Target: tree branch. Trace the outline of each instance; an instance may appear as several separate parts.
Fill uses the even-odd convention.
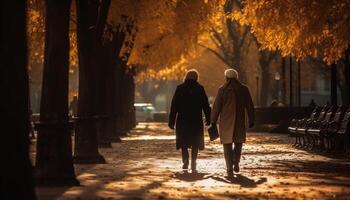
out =
[[[222,38],[222,37],[219,32],[218,32],[214,29],[212,28],[211,30],[213,34],[213,36],[218,43],[219,43],[218,47],[224,46],[224,42]]]
[[[242,47],[245,41],[247,34],[248,36],[249,30],[247,27],[244,27],[244,31],[242,35],[241,39],[238,45],[240,49]]]
[[[108,15],[109,8],[111,3],[111,0],[102,0],[99,11],[96,27],[96,36],[99,42],[101,40],[105,27]]]
[[[212,53],[217,57],[228,66],[230,67],[230,62],[229,64],[226,60],[221,54],[214,50],[204,45],[200,44],[197,44],[200,46],[204,48]]]
[[[236,30],[233,29],[235,29],[234,26],[234,22],[230,19],[226,19],[226,24],[228,33],[230,37],[233,41],[238,42],[239,38],[236,34],[238,31]]]

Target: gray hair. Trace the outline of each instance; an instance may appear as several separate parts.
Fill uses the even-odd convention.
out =
[[[198,81],[199,77],[199,72],[195,69],[191,69],[187,71],[185,77],[184,76],[184,81],[189,80],[193,80]]]
[[[238,74],[237,70],[231,68],[226,70],[225,71],[224,73],[226,78],[231,79],[233,78],[238,80]]]

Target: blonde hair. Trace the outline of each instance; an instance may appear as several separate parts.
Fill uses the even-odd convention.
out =
[[[191,69],[187,71],[185,77],[184,76],[184,81],[189,80],[193,80],[198,81],[199,77],[199,74],[197,70],[195,69]]]

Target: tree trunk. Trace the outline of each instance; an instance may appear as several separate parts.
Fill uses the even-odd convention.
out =
[[[59,1],[53,0],[46,0],[46,22],[45,45],[44,71],[43,73],[42,92],[40,114],[40,122],[37,126],[38,132],[36,165],[36,178],[38,184],[51,185],[55,185],[78,184],[75,175],[72,158],[71,124],[69,123],[68,110],[68,93],[69,71],[69,36],[70,0]]]
[[[337,63],[336,65],[335,63],[330,66],[331,70],[330,68],[331,74],[331,103],[333,106],[337,106]]]
[[[26,199],[31,200],[36,199],[32,174],[32,168],[29,156],[29,132],[28,109],[29,104],[28,99],[29,94],[28,87],[27,61],[26,21],[26,10],[25,12],[26,1],[21,1],[5,0],[0,2],[1,23],[0,48],[0,66],[1,70],[0,77],[0,90],[3,96],[0,99],[0,110],[2,117],[2,129],[8,131],[2,137],[3,144],[1,149],[2,155],[2,170],[0,190],[1,192],[0,199]]]
[[[104,0],[101,4],[101,9],[98,1],[88,0],[77,0],[77,30],[78,46],[79,68],[79,89],[78,112],[78,117],[76,127],[75,150],[75,163],[104,163],[105,161],[98,151],[98,139],[96,123],[100,112],[98,104],[99,103],[98,88],[100,84],[98,74],[99,62],[95,55],[99,55],[101,45],[101,39],[103,32],[109,5],[110,0]]]
[[[120,137],[124,135],[122,128],[122,83],[122,74],[124,73],[120,66],[119,62],[118,62],[114,69],[115,69],[115,81],[114,83],[115,87],[115,91],[114,96],[115,94],[114,103],[114,109],[115,131],[112,137],[113,137],[113,141],[120,141]]]
[[[269,71],[268,64],[267,63],[263,63],[264,67],[260,68],[262,69],[261,72],[262,72],[261,77],[261,83],[260,100],[260,104],[262,107],[267,106],[268,106],[268,99],[269,95],[271,92],[271,87],[270,82],[271,76]]]
[[[130,79],[129,68],[125,75],[124,82],[124,103],[125,107],[124,114],[124,127],[127,133],[130,129],[130,92]]]
[[[293,62],[292,57],[290,54],[289,61],[289,106],[292,107],[294,106],[294,94],[293,89],[294,85],[293,72]]]
[[[101,130],[99,133],[100,138],[99,147],[109,147],[112,141],[115,142],[119,142],[121,141],[117,132],[116,116],[118,115],[118,104],[117,106],[119,94],[117,94],[117,85],[119,88],[119,83],[117,83],[117,66],[119,60],[120,62],[119,55],[122,47],[126,36],[124,32],[120,31],[115,32],[110,30],[113,36],[112,40],[104,43],[102,47],[104,57],[101,57],[100,62],[102,66],[100,68],[102,74],[101,79],[104,85],[101,87],[101,91],[104,91],[105,93],[101,95],[101,105],[103,110],[103,114],[107,117],[101,122],[101,126],[104,127],[103,132]]]
[[[282,57],[281,70],[281,86],[282,84],[281,93],[281,101],[285,106],[287,101],[286,98],[287,98],[286,91],[287,90],[286,87],[286,58]]]
[[[117,68],[114,63],[110,66],[111,68],[111,74],[110,85],[111,99],[109,107],[109,109],[111,112],[109,114],[109,125],[111,136],[111,141],[114,142],[122,142],[118,134],[117,136],[117,123],[116,125],[117,119],[117,114],[118,114],[117,110],[118,108],[116,104],[117,100]]]
[[[111,97],[109,91],[108,81],[109,75],[109,59],[110,59],[107,54],[108,52],[107,46],[103,44],[101,39],[103,34],[105,30],[104,29],[110,5],[110,0],[101,1],[101,5],[99,11],[98,19],[96,19],[97,23],[95,28],[96,34],[95,32],[96,40],[96,44],[98,47],[99,51],[96,52],[97,54],[95,58],[97,62],[96,63],[97,65],[95,66],[97,71],[96,75],[98,80],[96,84],[97,84],[97,90],[98,104],[97,104],[99,112],[97,124],[98,140],[98,147],[111,147],[111,137],[108,125],[109,125],[108,108],[108,102]]]
[[[121,62],[120,58],[116,57],[116,63],[113,67],[114,71],[114,94],[113,109],[113,113],[114,119],[113,117],[114,125],[114,130],[112,136],[112,141],[115,142],[121,142],[120,137],[126,135],[126,133],[123,128],[123,103],[122,105],[123,97],[123,88],[124,86],[123,81],[124,73],[125,73],[122,67],[121,66]]]
[[[100,78],[101,83],[104,83],[99,87],[105,92],[100,94],[101,98],[100,107],[105,119],[99,122],[100,126],[99,133],[99,147],[111,147],[111,142],[120,142],[121,140],[117,134],[117,123],[116,125],[118,110],[118,85],[119,87],[118,78],[117,64],[119,54],[121,50],[125,37],[124,33],[119,31],[114,33],[111,29],[107,31],[112,31],[113,37],[111,41],[106,41],[101,48],[102,53],[100,59],[100,67],[99,67],[101,75]]]
[[[261,51],[260,54],[259,63],[262,74],[261,75],[261,82],[260,101],[260,105],[263,106],[268,106],[268,98],[271,93],[271,82],[270,65],[271,61],[275,58],[275,53],[266,51]],[[270,89],[270,93],[269,91]]]
[[[126,77],[126,89],[127,87],[126,96],[127,109],[126,118],[126,127],[128,131],[129,131],[135,127],[134,102],[135,85],[134,82],[134,75],[133,70],[128,70]]]
[[[122,63],[120,67],[121,68],[120,73],[120,82],[119,86],[120,94],[119,96],[120,100],[120,116],[119,121],[120,119],[119,125],[120,123],[119,132],[121,135],[122,136],[126,136],[127,132],[128,132],[127,127],[127,120],[128,104],[127,95],[128,97],[127,78],[127,66],[124,64],[126,63]]]
[[[114,102],[116,97],[115,94],[115,66],[114,66],[112,61],[113,59],[113,57],[109,57],[109,62],[110,60],[108,67],[106,71],[106,80],[107,96],[106,102],[107,108],[107,113],[106,113],[108,117],[107,120],[106,128],[108,133],[108,136],[111,143],[113,138],[114,137],[112,137],[115,132],[115,115],[114,110],[115,110],[114,106],[115,106]],[[118,142],[120,141],[116,140],[114,141]]]
[[[239,44],[234,44],[235,48],[234,49],[234,53],[233,51],[234,57],[232,59],[233,66],[232,67],[236,70],[237,70],[239,77],[239,79],[241,82],[246,84],[247,80],[246,75],[246,70],[243,69],[242,64],[242,60],[241,56],[242,46],[238,45]],[[238,41],[235,42],[238,43]],[[244,39],[243,37],[242,39]]]
[[[111,147],[111,134],[108,126],[109,124],[108,117],[109,119],[109,109],[108,107],[110,103],[111,95],[109,91],[110,87],[108,84],[110,81],[110,77],[111,71],[110,73],[109,59],[112,59],[107,55],[108,51],[107,46],[101,46],[99,54],[99,66],[97,69],[98,73],[96,74],[98,78],[97,84],[99,89],[97,90],[99,99],[98,98],[99,115],[99,119],[97,123],[98,139],[98,146],[103,148],[107,148]]]
[[[113,111],[111,123],[115,124],[114,125],[113,127],[112,140],[114,142],[120,142],[120,136],[125,135],[122,130],[121,118],[122,108],[121,100],[122,98],[122,79],[124,72],[123,68],[121,66],[123,61],[119,58],[119,55],[125,40],[126,36],[126,34],[122,31],[118,31],[113,33],[114,36],[113,39],[112,47],[110,52],[111,54],[112,63],[111,68],[112,66],[113,81],[112,85],[114,86],[113,91],[113,97],[112,108],[111,108]]]
[[[242,47],[244,43],[245,37],[247,35],[241,34],[241,25],[230,18],[227,18],[225,22],[228,33],[229,39],[232,44],[231,54],[232,58],[228,58],[231,59],[232,66],[229,66],[235,69],[236,69],[239,74],[239,78],[241,82],[246,83],[246,79],[245,70],[243,70],[241,63],[241,53]],[[232,0],[227,0],[224,5],[224,12],[227,14],[231,14],[235,8],[241,7],[239,6],[241,5]]]
[[[135,90],[136,86],[135,85],[135,81],[134,74],[132,74],[131,79],[131,117],[130,115],[131,119],[130,118],[131,122],[131,129],[135,128],[137,124],[136,119],[136,112],[134,104],[135,104]]]
[[[344,100],[343,101],[343,105],[349,107],[350,105],[350,61],[348,60],[346,65],[345,66],[344,72],[345,78],[345,89],[346,87],[345,91],[346,91]]]
[[[301,94],[301,66],[302,68],[301,64],[302,65],[301,61],[298,61],[297,70],[297,92],[298,102],[298,106],[301,107],[301,97],[302,99]]]
[[[343,72],[344,77],[342,93],[342,104],[345,106],[350,106],[350,50],[349,48],[346,52],[345,57],[342,61],[344,63]]]

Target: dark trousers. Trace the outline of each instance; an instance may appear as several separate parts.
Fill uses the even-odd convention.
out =
[[[227,170],[231,170],[233,169],[233,165],[235,165],[239,164],[241,155],[242,147],[242,143],[234,143],[234,150],[232,147],[232,143],[228,144],[223,144],[224,150],[224,155],[227,168]]]
[[[182,152],[182,159],[183,163],[188,165],[189,163],[189,155],[188,148],[181,148]],[[198,152],[198,147],[192,147],[191,156],[191,160],[192,162],[190,163],[195,163],[197,158]]]

